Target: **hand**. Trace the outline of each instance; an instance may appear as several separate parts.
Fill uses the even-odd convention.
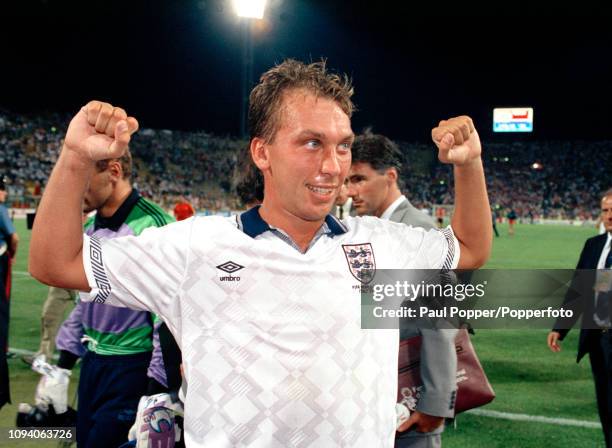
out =
[[[436,128],[432,129],[432,138],[439,151],[438,157],[441,162],[446,163],[453,164],[457,166],[465,165],[480,158],[481,152],[481,144],[478,134],[470,117],[466,116],[460,116],[446,120],[442,120]]]
[[[124,109],[112,106],[111,104],[98,101],[91,101],[79,111],[71,121],[67,131],[64,143],[64,147],[89,161],[96,161],[121,157],[127,148],[132,134],[138,130],[138,123],[136,119],[128,116]]]
[[[71,374],[70,370],[60,368],[54,365],[48,364],[44,359],[36,359],[32,365],[32,369],[42,374],[42,376],[37,386],[35,394],[35,402],[38,407],[42,409],[47,410],[51,404],[57,414],[62,414],[68,410],[68,388]]]
[[[414,428],[418,432],[426,433],[434,430],[441,426],[444,422],[444,417],[433,416],[417,411],[413,411],[410,416],[408,420],[403,423],[397,430],[401,432]]]
[[[174,446],[175,441],[180,440],[180,431],[175,422],[175,416],[183,416],[183,407],[180,401],[167,393],[162,393],[154,395],[141,397],[138,406],[136,419],[128,434],[128,441],[136,441],[136,448],[146,448],[150,446]]]
[[[559,344],[560,333],[555,331],[552,331],[548,334],[547,339],[547,344],[551,351],[555,352],[559,352],[561,351],[561,347]]]

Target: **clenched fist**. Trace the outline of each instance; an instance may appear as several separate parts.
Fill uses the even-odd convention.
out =
[[[470,117],[466,116],[460,116],[446,120],[442,120],[436,128],[432,129],[432,138],[439,151],[439,160],[444,163],[448,163],[459,166],[467,164],[479,158],[481,154],[481,144],[478,134]]]
[[[65,148],[88,160],[95,161],[121,157],[127,148],[132,134],[138,130],[138,123],[136,119],[128,116],[125,110],[119,107],[115,107],[108,103],[97,101],[91,101],[78,112],[69,125],[64,143]]]

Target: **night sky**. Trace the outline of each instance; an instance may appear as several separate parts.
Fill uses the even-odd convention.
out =
[[[334,70],[348,73],[354,80],[358,110],[352,122],[355,132],[367,125],[396,139],[427,141],[431,127],[440,119],[459,114],[471,114],[484,139],[612,139],[612,8],[581,2],[566,6],[537,2],[494,2],[497,6],[478,7],[455,1],[453,8],[431,0],[426,7],[416,2],[270,0],[266,18],[254,28],[254,79],[273,64],[289,56],[307,61],[325,57]],[[0,108],[27,113],[54,111],[73,113],[90,99],[102,99],[124,107],[146,127],[211,131],[218,134],[238,135],[241,95],[242,46],[240,22],[228,1],[35,1],[23,0],[0,3]],[[534,106],[534,135],[494,136],[491,131],[492,107]]]

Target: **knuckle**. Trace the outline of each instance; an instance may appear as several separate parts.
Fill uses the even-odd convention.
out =
[[[112,114],[112,108],[108,107],[107,105],[103,105],[102,109],[100,110],[100,114],[99,114],[101,118],[107,120]]]
[[[125,110],[124,109],[120,107],[116,107],[114,110],[114,116],[120,119],[125,119],[127,118],[127,114]]]
[[[94,109],[99,109],[101,105],[101,102],[97,100],[91,100],[91,101],[87,103],[87,108],[91,110]]]

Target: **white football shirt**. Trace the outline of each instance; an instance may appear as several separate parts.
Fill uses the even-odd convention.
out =
[[[398,345],[398,330],[361,330],[360,325],[360,283],[368,280],[368,269],[455,268],[459,258],[459,245],[451,229],[428,231],[371,217],[348,218],[341,222],[329,215],[326,220],[328,232],[316,239],[307,252],[302,254],[267,226],[255,208],[237,217],[197,217],[158,228],[147,229],[139,236],[106,240],[84,239],[84,264],[91,290],[89,300],[155,312],[164,319],[182,350],[184,373],[187,386],[185,401],[185,438],[188,447],[392,447],[394,443]]]

